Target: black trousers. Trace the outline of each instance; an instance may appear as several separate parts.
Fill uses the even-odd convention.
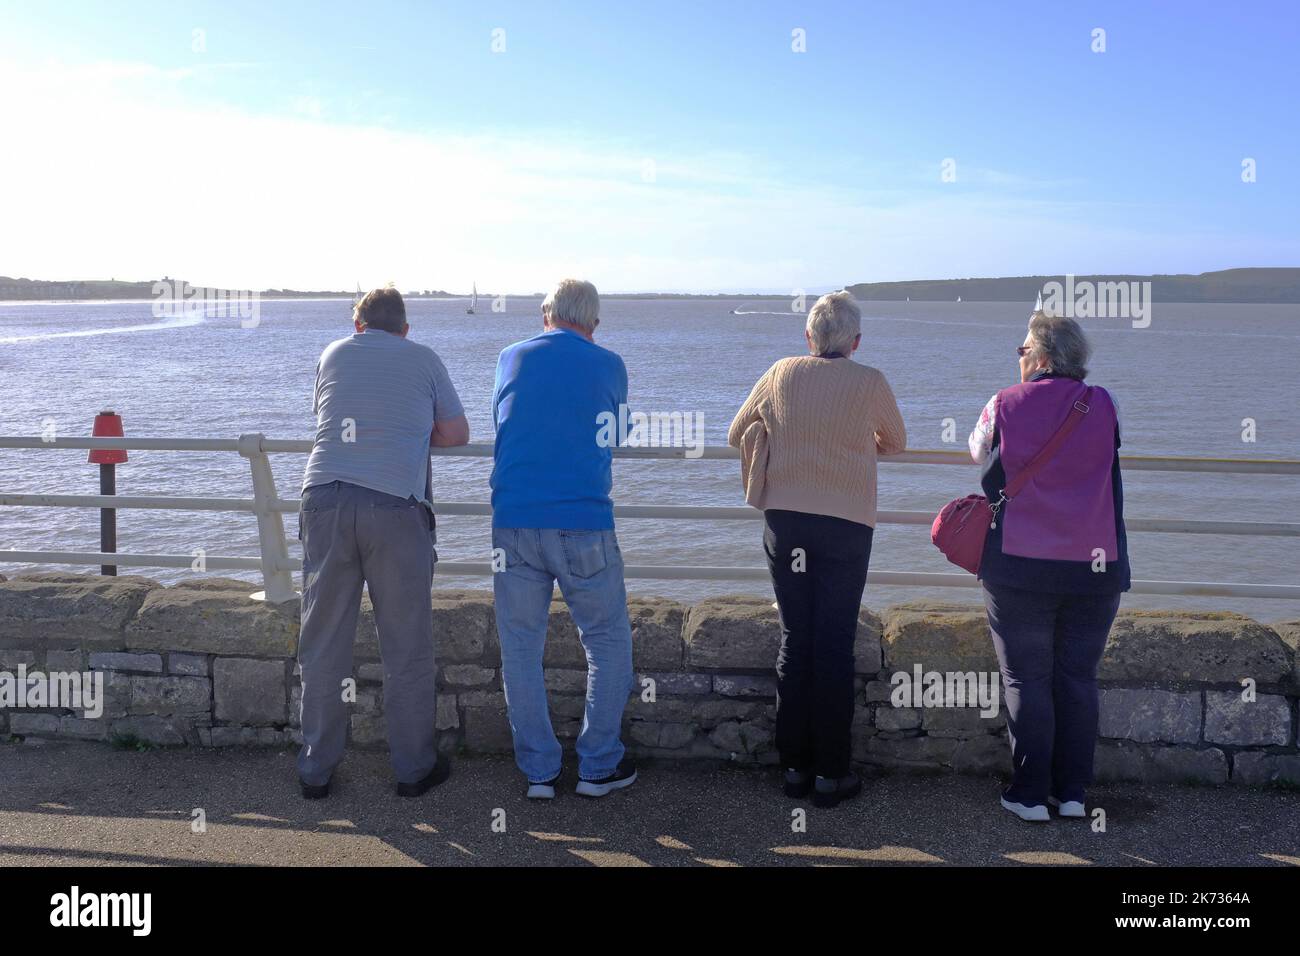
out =
[[[833,517],[773,509],[765,511],[764,548],[779,608],[782,640],[776,666],[778,682],[776,744],[784,765],[833,779],[848,774],[851,754],[850,734],[854,711],[854,642],[874,531],[867,525]]]

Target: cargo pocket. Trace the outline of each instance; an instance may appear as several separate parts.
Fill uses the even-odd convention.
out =
[[[305,541],[305,532],[310,523],[312,515],[335,509],[339,506],[340,494],[338,481],[309,487],[302,492],[298,514],[298,541]]]
[[[608,561],[605,549],[605,533],[599,530],[560,530],[560,538],[568,571],[572,576],[580,578],[591,578],[607,568]]]

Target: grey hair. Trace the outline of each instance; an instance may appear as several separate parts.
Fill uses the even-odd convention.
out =
[[[837,352],[847,356],[861,330],[861,312],[855,300],[847,290],[823,295],[813,306],[808,315],[806,327],[814,353],[820,355]]]
[[[599,318],[599,296],[596,288],[590,281],[568,278],[561,281],[553,292],[546,297],[542,305],[543,312],[553,320],[576,326],[590,332],[596,328]]]
[[[1028,328],[1032,359],[1045,360],[1048,368],[1057,374],[1082,380],[1089,374],[1086,365],[1090,357],[1092,348],[1080,325],[1074,319],[1054,315],[1038,309],[1031,314]]]

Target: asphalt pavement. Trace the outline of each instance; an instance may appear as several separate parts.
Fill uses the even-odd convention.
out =
[[[595,801],[576,796],[571,765],[555,802],[538,804],[524,799],[522,780],[509,757],[456,758],[450,781],[415,800],[396,797],[385,753],[350,751],[326,800],[305,802],[297,791],[293,750],[259,749],[122,751],[96,742],[0,743],[0,865],[175,865],[684,866],[859,865],[1300,866],[1300,791],[1121,784],[1094,787],[1089,801],[1105,818],[1025,824],[998,807],[999,780],[991,777],[894,773],[868,777],[862,797],[828,811],[783,796],[777,770],[644,764],[637,785]]]

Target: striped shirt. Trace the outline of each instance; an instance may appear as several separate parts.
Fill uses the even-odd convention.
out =
[[[426,500],[430,438],[435,422],[463,416],[463,407],[442,361],[429,347],[381,330],[369,329],[331,343],[323,352],[317,366],[313,408],[317,416],[315,440],[304,474],[303,489],[338,480],[404,499]]]

